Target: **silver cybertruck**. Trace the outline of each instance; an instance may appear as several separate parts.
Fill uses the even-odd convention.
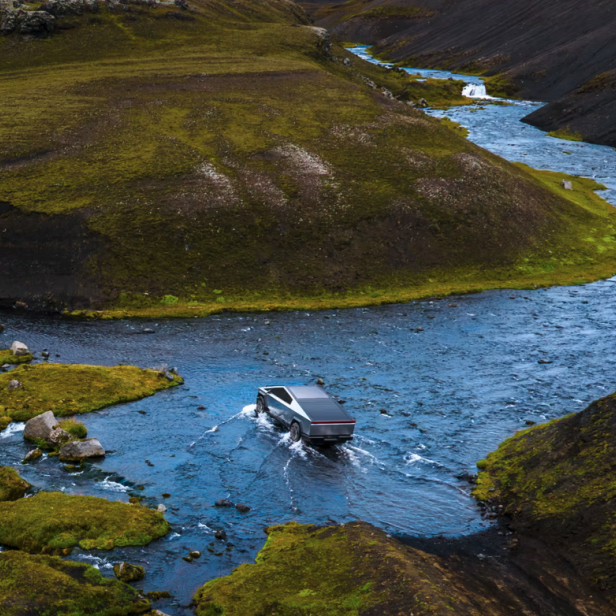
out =
[[[352,440],[355,426],[355,421],[335,399],[331,398],[322,388],[315,386],[271,386],[259,388],[256,407],[256,413],[266,413],[284,426],[289,428],[291,439],[296,442],[302,439],[310,444],[324,446],[343,443]]]

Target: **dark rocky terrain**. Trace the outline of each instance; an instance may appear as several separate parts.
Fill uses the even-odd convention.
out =
[[[466,0],[459,2],[444,0],[378,0],[371,2],[352,1],[340,4],[329,3],[306,5],[312,12],[317,24],[328,28],[342,40],[376,45],[376,50],[388,59],[419,67],[435,67],[499,77],[491,82],[493,92],[550,102],[546,108],[528,118],[528,122],[545,130],[568,129],[595,143],[616,145],[616,90],[605,74],[616,68],[616,47],[613,43],[613,33],[616,26],[616,5],[608,0],[563,0],[548,2],[533,0],[508,0],[501,2],[486,0]]]

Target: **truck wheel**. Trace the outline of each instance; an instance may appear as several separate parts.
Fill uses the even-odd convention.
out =
[[[293,422],[290,427],[290,436],[292,441],[296,442],[300,441],[301,437],[301,429],[298,423],[297,422]]]
[[[258,396],[255,410],[255,414],[258,415],[264,413],[266,409],[265,408],[265,404],[263,399],[262,396]]]

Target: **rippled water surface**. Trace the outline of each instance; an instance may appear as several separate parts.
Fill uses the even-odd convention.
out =
[[[150,366],[164,362],[177,367],[187,383],[144,400],[81,416],[91,432],[112,453],[80,474],[66,472],[56,459],[44,458],[19,470],[37,487],[125,500],[131,493],[144,495],[151,506],[164,501],[174,532],[149,546],[71,556],[90,560],[109,573],[110,564],[124,558],[146,565],[145,589],[172,590],[179,605],[163,606],[170,614],[183,614],[195,589],[207,579],[229,573],[238,563],[251,562],[264,540],[263,527],[291,520],[321,524],[364,519],[395,533],[431,535],[469,533],[485,525],[468,493],[469,485],[455,476],[474,469],[475,462],[528,421],[539,422],[582,409],[589,402],[616,389],[613,349],[616,320],[616,289],[610,280],[572,289],[560,288],[521,293],[502,291],[402,305],[324,313],[279,313],[266,316],[237,315],[179,321],[83,323],[15,316],[5,317],[4,344],[18,338],[39,351],[48,347],[55,361]],[[357,439],[350,445],[321,451],[291,443],[283,430],[251,413],[257,387],[274,383],[309,384],[322,377],[328,390],[346,402],[346,407],[357,419]],[[17,465],[28,449],[17,424],[0,434],[0,464]],[[225,497],[252,507],[248,514],[213,507],[215,500]],[[194,548],[205,554],[190,564],[180,558]],[[213,538],[215,529],[225,529],[229,539],[224,543]],[[152,327],[157,333],[139,336],[143,327]]]

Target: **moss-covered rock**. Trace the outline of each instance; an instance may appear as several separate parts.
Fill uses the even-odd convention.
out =
[[[140,580],[145,576],[145,571],[144,567],[126,562],[121,562],[114,565],[113,570],[116,577],[123,582],[128,583]]]
[[[110,405],[137,400],[152,395],[157,391],[180,384],[184,381],[178,375],[170,375],[171,379],[160,371],[128,366],[107,367],[103,366],[48,364],[39,364],[32,366],[20,366],[7,374],[0,375],[0,405],[5,408],[5,413],[14,420],[25,421],[50,410],[58,417],[90,412]],[[8,384],[11,379],[17,379],[22,383],[22,387],[12,390],[8,389]]]
[[[108,501],[97,497],[69,495],[62,493],[40,492],[33,497],[12,502],[0,503],[0,544],[35,553],[42,551],[49,552],[68,549],[79,546],[85,549],[110,549],[116,546],[145,545],[165,535],[169,529],[169,524],[159,512],[143,507],[136,507],[125,503]]]
[[[595,586],[605,591],[616,605],[616,579],[613,562],[616,557],[616,481],[613,474],[616,464],[616,394],[596,401],[582,412],[519,432],[478,463],[480,472],[474,495],[478,499],[503,505],[504,512],[512,516],[517,526],[537,535],[564,555]]]
[[[13,501],[23,497],[27,489],[31,487],[29,483],[20,477],[16,470],[11,467],[5,466],[0,466],[0,501]]]
[[[31,362],[33,358],[33,354],[19,355],[14,355],[10,349],[6,349],[4,350],[0,350],[0,366],[6,364],[18,364]]]
[[[0,552],[0,613],[4,616],[25,616],[29,615],[54,616],[126,616],[143,613],[150,609],[150,603],[134,589],[119,581],[104,578],[96,568],[86,564],[63,560],[55,556],[33,555],[18,551]]]
[[[588,593],[578,587],[570,570],[546,561],[546,568],[536,567],[539,559],[535,556],[530,567],[518,561],[510,567],[503,564],[506,553],[499,549],[498,559],[484,559],[461,551],[448,554],[434,543],[435,554],[405,545],[369,524],[356,522],[340,526],[321,528],[293,523],[267,528],[268,540],[254,563],[241,565],[229,576],[209,581],[195,594],[196,616],[408,616],[550,616],[611,616],[612,610],[588,598]],[[549,576],[552,582],[548,591],[541,581],[541,575]]]

